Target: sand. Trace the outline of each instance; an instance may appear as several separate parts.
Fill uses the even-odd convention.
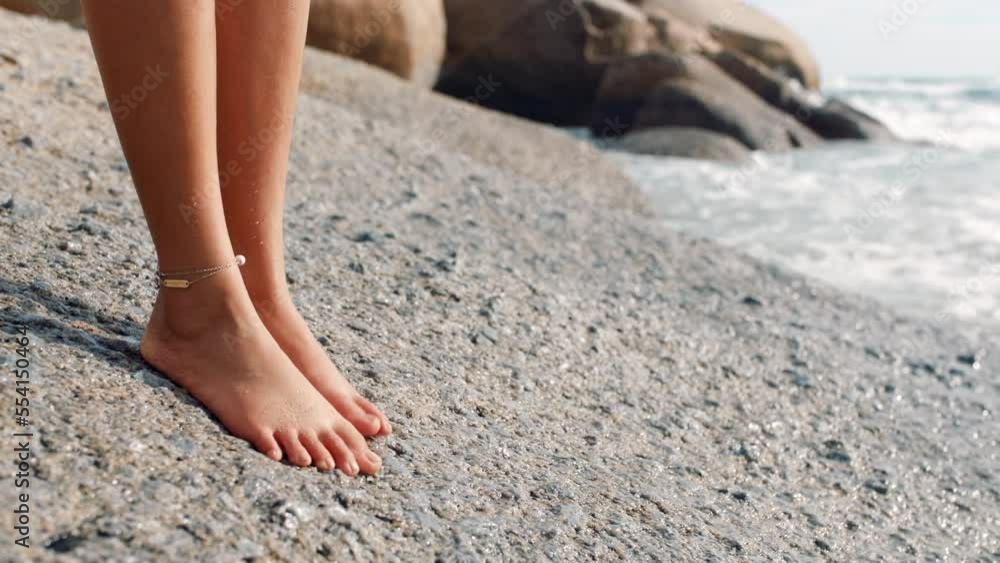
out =
[[[0,13],[0,323],[6,339],[0,353],[0,400],[5,413],[13,402],[14,326],[25,326],[31,342],[33,455],[31,551],[11,548],[15,489],[9,479],[0,486],[2,561],[693,560],[992,560],[1000,558],[1000,385],[995,334],[973,341],[724,248],[668,229],[648,213],[641,194],[612,163],[560,132],[472,107],[404,84],[377,69],[311,52],[298,117],[286,216],[290,279],[302,312],[351,381],[389,414],[397,433],[372,445],[386,462],[378,477],[353,479],[271,462],[231,436],[195,401],[141,361],[136,348],[153,297],[155,258],[83,33],[67,26]],[[12,456],[14,420],[0,417],[1,450]]]

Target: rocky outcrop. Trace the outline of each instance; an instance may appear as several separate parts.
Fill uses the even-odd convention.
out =
[[[594,106],[592,130],[604,137],[608,123],[619,123],[622,130],[669,126],[700,128],[730,136],[753,150],[784,150],[818,144],[821,140],[805,126],[765,102],[704,57],[693,53],[685,56],[650,54],[627,60],[607,72],[602,83]]]
[[[38,563],[129,561],[213,561],[610,560],[765,560],[779,554],[790,560],[973,560],[999,552],[996,447],[1000,355],[994,334],[976,343],[703,240],[685,236],[629,209],[639,194],[601,153],[552,130],[427,92],[367,65],[311,50],[306,87],[299,100],[285,211],[288,279],[305,318],[347,377],[390,416],[396,433],[371,444],[385,462],[380,475],[356,480],[272,462],[226,433],[208,411],[139,358],[138,340],[155,295],[155,257],[84,33],[63,24],[38,20],[42,41],[21,40],[28,19],[0,12],[0,329],[0,405],[15,404],[16,327],[27,331],[31,386],[30,550],[5,545],[0,559]],[[0,490],[0,528],[12,542],[17,490],[10,479]],[[17,427],[9,411],[0,421],[9,454]]]
[[[307,43],[312,46],[367,62],[418,84],[429,86],[435,83],[445,54],[446,24],[442,0],[311,0]]]
[[[777,151],[818,145],[821,139],[809,130],[791,118],[776,111],[738,87],[718,91],[709,84],[687,80],[663,81],[654,88],[636,114],[633,127],[638,129],[665,126],[679,126],[698,127],[731,136],[754,150]]]
[[[612,139],[621,136],[634,126],[636,113],[645,101],[650,91],[660,82],[667,79],[682,77],[687,73],[687,57],[674,54],[647,54],[629,58],[606,70],[598,87],[590,114],[590,129],[593,135],[601,139]]]
[[[885,125],[872,116],[852,106],[845,101],[838,98],[831,98],[821,106],[804,115],[803,122],[826,139],[839,140],[865,140],[886,142],[897,140],[897,136]]]
[[[627,134],[617,141],[610,144],[608,148],[639,154],[659,156],[728,161],[743,161],[750,157],[751,151],[744,145],[729,136],[703,129],[684,127],[658,127],[635,131]]]
[[[643,9],[663,9],[705,33],[727,49],[747,55],[788,76],[797,79],[809,89],[818,90],[820,85],[819,66],[810,50],[802,38],[779,21],[742,0],[629,0]]]
[[[852,140],[891,141],[896,139],[895,135],[883,124],[871,116],[852,107],[844,101],[835,99],[825,100],[815,92],[805,91],[797,81],[791,80],[751,57],[731,51],[721,50],[707,56],[722,69],[771,105],[795,118],[825,139],[838,140]]]
[[[615,138],[634,128],[673,126],[699,128],[730,136],[753,150],[782,150],[813,146],[825,138],[891,138],[891,133],[874,120],[839,105],[825,104],[819,95],[800,86],[818,87],[819,76],[815,60],[795,34],[765,14],[733,0],[716,0],[704,3],[681,0],[616,0],[544,1],[510,0],[484,4],[470,0],[444,0],[449,23],[448,56],[437,89],[505,112],[560,125],[587,125],[598,138]],[[479,96],[489,84],[489,96]]]
[[[622,57],[648,50],[653,31],[643,13],[623,0],[581,0],[574,2],[563,0],[505,0],[488,3],[466,0],[446,0],[449,23],[449,56],[437,87],[441,91],[460,98],[471,96],[484,81],[502,84],[483,103],[493,108],[537,120],[558,124],[586,123],[597,86],[605,69]]]

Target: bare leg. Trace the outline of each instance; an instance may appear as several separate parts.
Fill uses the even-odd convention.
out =
[[[224,264],[233,260],[233,249],[227,232],[219,188],[216,151],[216,38],[213,0],[159,0],[150,3],[131,0],[88,0],[83,8],[119,135],[158,254],[161,271],[182,271]],[[140,347],[143,358],[199,399],[232,433],[253,443],[260,451],[278,460],[284,452],[292,463],[333,469],[333,458],[343,459],[345,473],[374,472],[380,463],[369,451],[350,450],[344,442],[361,438],[355,429],[316,391],[281,350],[258,317],[239,273],[232,268],[186,289],[161,289]]]
[[[283,247],[283,204],[293,118],[301,66],[309,4],[307,0],[256,0],[233,7],[231,0],[219,0],[217,16],[219,55],[219,151],[223,199],[228,229],[236,251],[247,256],[249,262],[242,270],[245,283],[264,323],[284,351],[326,399],[362,433],[369,436],[390,434],[391,427],[384,414],[357,393],[330,360],[294,306],[286,283]]]

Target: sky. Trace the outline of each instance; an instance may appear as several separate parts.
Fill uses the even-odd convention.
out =
[[[819,60],[824,79],[829,80],[842,76],[890,76],[909,77],[1000,76],[1000,3],[995,0],[746,0],[781,20],[805,38]]]

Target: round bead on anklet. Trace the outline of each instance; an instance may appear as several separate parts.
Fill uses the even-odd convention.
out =
[[[158,278],[160,286],[168,288],[181,289],[185,289],[189,287],[193,284],[211,277],[223,271],[233,267],[240,267],[246,264],[246,258],[242,255],[236,255],[233,261],[220,266],[213,267],[183,272],[166,273],[161,271],[158,272]],[[192,278],[186,278],[189,276],[196,276]]]

